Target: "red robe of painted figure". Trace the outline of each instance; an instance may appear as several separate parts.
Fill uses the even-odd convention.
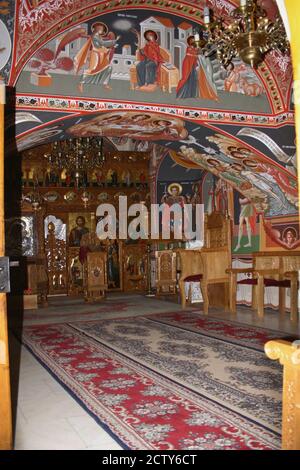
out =
[[[143,54],[142,59],[147,58],[159,64],[163,63],[164,61],[163,57],[161,56],[159,44],[155,41],[150,41],[145,44],[145,45],[143,49]]]
[[[142,61],[146,59],[153,61],[157,65],[156,74],[156,81],[160,80],[159,79],[159,73],[161,64],[165,61],[161,55],[160,48],[159,44],[155,41],[148,41],[142,49],[141,58]]]
[[[182,68],[182,77],[178,84],[177,88],[177,92],[182,88],[189,78],[192,71],[196,68],[197,64],[198,56],[197,49],[194,48],[196,47],[188,46],[187,48],[185,57],[183,61]]]

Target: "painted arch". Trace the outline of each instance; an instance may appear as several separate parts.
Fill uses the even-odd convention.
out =
[[[16,86],[16,115],[11,118],[15,123],[18,145],[20,150],[66,136],[79,119],[87,127],[98,113],[102,121],[112,113],[122,113],[122,125],[114,129],[125,138],[132,138],[142,146],[158,144],[183,166],[194,166],[205,169],[220,176],[252,201],[257,210],[271,216],[296,214],[298,209],[295,199],[297,191],[296,176],[292,72],[290,57],[274,52],[268,54],[257,72],[241,68],[237,62],[233,76],[212,64],[214,73],[212,77],[217,89],[217,99],[176,99],[176,86],[181,76],[187,36],[195,26],[201,27],[203,8],[207,3],[217,16],[227,17],[240,0],[114,0],[110,1],[80,0],[17,0],[5,2],[7,6],[5,11],[0,10],[1,19],[6,26],[13,46],[10,58],[1,72],[8,85]],[[171,69],[175,65],[177,78],[170,89],[157,89],[151,92],[141,92],[131,89],[130,70],[124,79],[118,82],[116,65],[111,78],[112,92],[99,87],[88,86],[84,94],[78,91],[79,76],[73,73],[69,59],[74,60],[74,52],[69,52],[73,42],[66,42],[64,51],[58,48],[82,26],[87,37],[73,39],[78,52],[85,45],[95,21],[105,23],[109,31],[121,37],[115,59],[120,59],[124,51],[130,69],[136,56],[133,36],[116,29],[116,18],[123,26],[129,23],[142,34],[150,25],[160,32],[160,43],[169,52]],[[124,129],[124,115],[131,116],[135,113],[151,113],[151,122],[168,120],[173,123],[160,134],[150,131],[146,119],[143,129],[132,135],[132,129]],[[43,84],[37,72],[38,62],[47,65],[50,78]],[[260,0],[272,19],[277,13],[276,1]],[[101,123],[102,129],[108,136],[110,130]],[[52,58],[59,49],[58,64]],[[178,53],[175,59],[175,45]]]
[[[177,116],[143,110],[137,111],[120,110],[108,112],[67,115],[53,120],[52,124],[37,122],[40,118],[30,113],[23,118],[32,120],[35,127],[22,133],[17,140],[17,144],[20,151],[54,140],[65,139],[72,137],[106,136],[116,139],[131,139],[137,143],[158,144],[166,149],[169,154],[176,163],[186,168],[198,168],[210,172],[225,181],[246,197],[252,201],[258,212],[270,217],[294,215],[298,213],[298,193],[295,167],[290,163],[294,153],[287,154],[283,152],[272,158],[259,151],[242,137],[244,126],[240,126],[240,135],[233,136],[225,130],[204,121],[191,121]],[[259,128],[259,137],[264,136],[268,143],[272,140],[275,151],[278,145],[267,133],[267,129]],[[287,130],[284,126],[281,131],[284,136]],[[280,160],[286,155],[285,161]],[[277,135],[281,130],[277,128]]]

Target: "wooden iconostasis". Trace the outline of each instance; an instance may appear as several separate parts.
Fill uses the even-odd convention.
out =
[[[49,294],[82,295],[84,289],[83,278],[84,274],[83,263],[86,250],[105,250],[108,258],[107,265],[109,290],[144,291],[147,287],[147,268],[146,243],[142,241],[137,242],[116,240],[100,242],[95,235],[97,222],[96,213],[97,207],[102,203],[112,203],[118,215],[119,196],[128,196],[128,205],[144,201],[149,204],[151,199],[148,181],[149,154],[130,152],[105,152],[106,160],[102,167],[93,169],[81,175],[78,188],[73,175],[63,171],[57,171],[50,168],[44,154],[49,152],[49,147],[44,145],[23,153],[22,158],[22,186],[21,217],[12,217],[6,220],[6,235],[7,255],[15,257],[25,257],[29,259],[45,257],[49,283]],[[34,211],[32,207],[32,201],[37,199],[41,202],[41,209]]]

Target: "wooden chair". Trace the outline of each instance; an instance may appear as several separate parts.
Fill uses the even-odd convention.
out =
[[[257,310],[259,319],[264,317],[264,295],[266,287],[275,287],[279,288],[279,311],[282,316],[285,314],[286,306],[286,289],[291,288],[291,312],[290,317],[292,322],[297,322],[298,318],[298,270],[300,270],[300,252],[258,252],[253,254],[253,268],[243,269],[227,269],[230,276],[230,311],[236,314],[236,297],[238,285],[252,285],[252,307]],[[240,274],[249,274],[248,278],[238,281],[236,277]]]
[[[179,70],[173,65],[173,66],[161,64],[158,80],[161,88],[163,92],[167,92],[171,93],[173,87],[176,87],[179,81]],[[137,63],[141,60],[141,54],[137,50],[136,57],[137,62],[131,66],[130,71],[130,87],[133,91],[137,85],[137,74],[136,67]],[[166,64],[172,64],[172,57],[170,52],[164,48],[160,47],[160,52]]]
[[[279,364],[283,366],[283,382],[282,405],[282,450],[300,450],[300,435],[299,431],[300,427],[300,345],[299,341],[294,341],[293,343],[283,340],[272,341],[265,344],[265,351],[268,357],[273,360],[279,360]]]
[[[208,314],[209,305],[228,307],[228,297],[229,275],[227,271],[231,266],[231,222],[229,218],[218,212],[206,215],[204,228],[205,238],[204,247],[199,250],[176,250],[180,258],[181,272],[179,282],[182,308],[186,307],[185,282],[199,282],[203,298],[203,310],[205,314]],[[223,290],[220,289],[220,285],[223,285]]]
[[[40,255],[35,257],[29,257],[26,259],[27,271],[27,290],[31,296],[36,298],[36,302],[32,303],[33,306],[35,303],[35,308],[40,307],[44,307],[48,306],[48,278],[46,266],[46,260],[44,256]]]
[[[147,247],[146,243],[130,244],[125,243],[123,247],[123,286],[125,291],[128,292],[134,291],[141,292],[145,292],[147,286],[148,274],[147,251]]]
[[[85,301],[92,301],[99,300],[104,298],[108,289],[107,276],[107,256],[106,252],[89,252],[86,259],[84,268],[85,276],[84,282],[85,284]]]
[[[158,251],[155,253],[156,261],[156,293],[159,297],[160,294],[175,294],[177,290],[177,280],[176,278],[177,272],[176,268],[177,264],[176,257],[176,253],[172,250],[164,250],[162,251]]]

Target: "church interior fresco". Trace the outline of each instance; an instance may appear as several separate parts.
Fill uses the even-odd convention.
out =
[[[38,144],[74,136],[103,135],[112,140],[120,151],[125,144],[126,149],[152,151],[158,145],[165,150],[164,154],[185,173],[187,168],[198,168],[203,174],[208,172],[230,186],[238,194],[252,202],[257,213],[269,220],[281,218],[295,220],[298,213],[298,199],[293,98],[293,77],[290,57],[274,52],[267,55],[263,64],[255,71],[240,62],[236,62],[233,71],[227,71],[213,61],[202,65],[202,79],[195,96],[189,97],[179,93],[178,87],[184,74],[183,65],[189,38],[195,27],[201,27],[204,2],[192,1],[142,0],[84,1],[70,0],[18,0],[7,4],[7,12],[0,17],[10,36],[15,38],[9,59],[0,72],[6,83],[16,87],[16,128],[18,150],[22,151]],[[90,64],[82,57],[81,69],[76,73],[76,61],[90,39],[94,24],[104,24],[105,40],[113,41],[108,46],[110,72],[97,83],[87,80],[81,91],[80,84]],[[168,53],[164,61],[165,86],[148,87],[137,83],[137,45],[144,47],[147,42],[147,31],[155,32],[155,41]],[[228,16],[239,1],[209,0],[208,4],[216,15]],[[266,8],[271,18],[277,13],[274,0],[262,0],[261,4]],[[13,14],[16,21],[16,30],[11,31]],[[39,78],[40,73],[49,77],[45,82]],[[207,85],[201,91],[201,83]],[[158,173],[157,184],[161,181]]]

